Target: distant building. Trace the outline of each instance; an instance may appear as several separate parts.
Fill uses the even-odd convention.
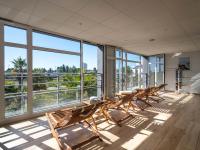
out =
[[[87,63],[83,63],[83,68],[86,72],[87,70]]]

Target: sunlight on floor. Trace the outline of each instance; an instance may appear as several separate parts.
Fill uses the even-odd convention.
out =
[[[27,135],[37,132],[41,131],[47,128],[43,127],[44,126],[36,126],[36,127],[29,129],[28,129],[24,131],[22,131],[23,133]]]
[[[15,147],[19,145],[21,145],[28,142],[28,141],[22,138],[21,138],[14,140],[5,144],[5,145],[7,148],[11,148]]]
[[[49,139],[43,142],[42,143],[52,148],[53,149],[58,150],[59,148],[59,147],[55,139],[54,138],[50,138],[52,139]],[[51,144],[50,145],[50,143],[51,143]]]
[[[39,147],[35,145],[28,147],[22,150],[44,150]]]
[[[19,123],[13,125],[9,125],[13,128],[16,129],[18,129],[26,127],[33,125],[34,125],[34,123],[30,121],[27,121]]]
[[[98,129],[102,138],[104,142],[100,142],[97,140],[89,144],[83,149],[92,150],[97,150],[106,149],[104,150],[114,149],[118,150],[119,149],[133,150],[138,148],[142,143],[148,139],[163,127],[166,122],[173,116],[175,107],[181,107],[185,104],[190,102],[194,97],[194,95],[187,95],[181,94],[177,95],[173,93],[169,93],[161,95],[166,97],[165,100],[160,102],[161,103],[152,102],[153,107],[149,107],[145,109],[145,111],[138,110],[130,111],[134,116],[134,117],[126,120],[122,125],[122,127],[119,127],[111,121],[107,122],[104,118],[97,116],[101,119],[97,119]],[[59,147],[56,141],[52,136],[51,132],[50,132],[46,117],[42,116],[31,120],[18,123],[8,126],[0,128],[0,150],[8,149],[19,150],[43,150],[47,149],[54,150],[58,150]],[[71,131],[78,132],[82,129],[79,127],[74,127]],[[66,137],[69,133],[62,133],[59,137]]]
[[[133,150],[137,148],[143,141],[149,137],[152,133],[151,131],[143,130],[142,130],[137,134],[130,140],[122,145],[123,148],[127,150]]]
[[[159,114],[154,117],[154,119],[164,121],[168,120],[172,115],[172,114],[159,113]]]
[[[195,96],[191,94],[186,97],[181,101],[178,103],[183,104],[187,103]]]
[[[10,135],[2,136],[2,138],[0,138],[0,142],[3,143],[13,140],[19,138],[19,136],[15,134],[8,134]]]
[[[111,142],[115,142],[121,138],[117,136],[110,132],[106,131],[101,131],[100,133],[104,136],[108,138]]]
[[[30,135],[30,137],[34,138],[32,139],[37,139],[49,134],[51,134],[50,130],[49,129],[45,129],[47,130],[44,130],[40,132]]]

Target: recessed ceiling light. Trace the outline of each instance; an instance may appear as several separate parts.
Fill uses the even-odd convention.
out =
[[[179,53],[175,53],[172,57],[176,57],[181,55],[182,53],[180,51]]]
[[[148,42],[152,42],[156,40],[157,39],[152,38],[148,40],[150,41]]]

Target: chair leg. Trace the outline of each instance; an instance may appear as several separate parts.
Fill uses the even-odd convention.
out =
[[[96,130],[98,130],[97,125],[92,115],[91,118],[91,119],[93,123]]]
[[[103,141],[99,135],[100,135],[98,131],[99,130],[96,130],[86,119],[85,121],[93,132],[95,135],[96,133],[96,135],[101,142]]]
[[[137,99],[137,100],[142,102],[146,104],[151,107],[152,105],[147,102],[146,100]]]
[[[47,113],[46,112],[46,117],[50,127],[51,132],[53,136],[56,140],[60,148],[63,149],[63,145],[60,143],[59,136],[57,132],[54,128],[51,122]],[[69,148],[66,149],[68,150],[72,150],[70,146]]]
[[[108,124],[110,124],[109,121],[108,113],[107,115],[105,111],[106,110],[101,109],[101,111]]]

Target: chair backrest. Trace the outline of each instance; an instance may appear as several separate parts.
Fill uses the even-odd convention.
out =
[[[99,102],[95,104],[88,105],[81,107],[73,109],[63,109],[50,113],[47,114],[54,128],[60,128],[71,125],[75,123],[80,122],[92,116],[95,112],[103,103],[104,102]]]
[[[166,85],[167,87],[167,84],[162,84],[158,86],[159,90],[163,89]]]
[[[121,105],[126,103],[132,100],[133,98],[137,93],[138,92],[133,92],[133,93],[125,95],[119,98],[119,100],[111,100],[107,102],[109,103],[105,104],[106,109],[107,108],[111,108],[120,107]]]
[[[148,97],[148,96],[151,91],[151,87],[149,87],[147,88],[142,90],[138,90],[138,94],[137,92],[136,97],[140,99]]]

